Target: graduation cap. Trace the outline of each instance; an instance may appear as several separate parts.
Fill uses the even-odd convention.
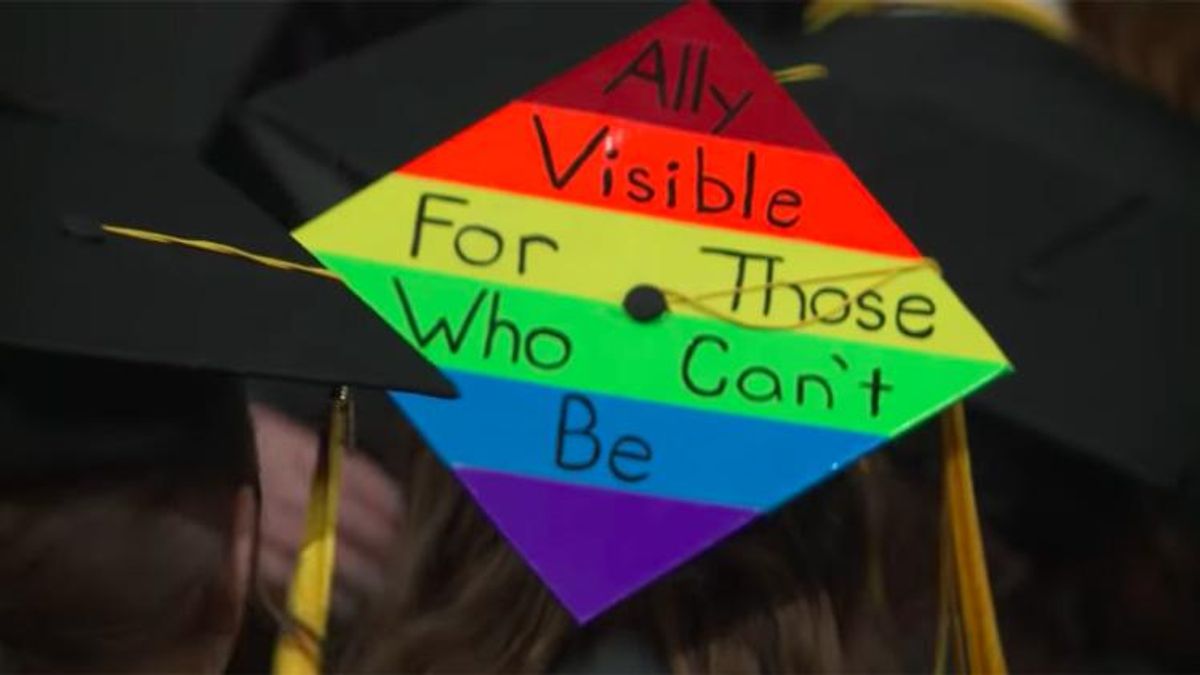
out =
[[[36,383],[36,391],[23,391],[8,379],[0,403],[0,423],[6,436],[0,469],[5,478],[70,476],[110,468],[151,467],[184,461],[203,466],[207,455],[179,458],[170,453],[230,450],[194,441],[231,410],[207,373],[268,377],[341,385],[318,468],[290,608],[296,617],[320,637],[324,628],[332,565],[340,454],[349,443],[351,411],[345,385],[359,385],[445,396],[453,394],[453,385],[311,259],[278,227],[235,191],[194,162],[173,155],[98,138],[73,128],[0,119],[0,259],[0,368],[19,382]],[[83,443],[24,443],[23,438],[46,438],[42,417],[27,419],[57,402],[76,406],[90,397],[97,403],[83,406],[96,428],[48,430],[58,439],[74,437]],[[136,443],[87,437],[87,433],[120,428],[121,420],[142,420],[155,429],[188,428],[186,450],[170,442]],[[280,650],[303,662],[299,646]]]
[[[786,88],[823,135],[922,251],[936,257],[958,292],[996,336],[1020,370],[970,399],[972,406],[1055,446],[1076,451],[1159,487],[1195,486],[1198,399],[1188,393],[1199,363],[1190,355],[1198,324],[1184,307],[1197,279],[1188,252],[1195,250],[1200,204],[1193,188],[1200,179],[1200,128],[1101,71],[1070,46],[1010,21],[946,10],[846,17],[816,32],[804,32],[802,21],[781,21],[781,5],[762,8],[733,3],[729,12],[746,41],[773,67],[815,62],[828,68],[829,77]],[[581,60],[583,54],[640,25],[656,8],[627,3],[614,8],[546,5],[530,12],[507,6],[472,7],[263,94],[253,101],[245,118],[253,139],[281,179],[297,192],[296,212],[313,216],[376,175],[508,100]],[[429,53],[440,54],[436,65],[408,68]],[[539,40],[510,41],[505,34],[538,34]],[[380,73],[386,73],[390,86],[379,88]]]
[[[695,2],[676,9],[556,78],[496,108],[466,129],[405,163],[298,229],[296,238],[451,377],[461,398],[445,405],[397,393],[396,399],[482,508],[577,619],[586,621],[659,576],[1009,369],[1006,358],[918,250],[835,154],[741,39],[711,6]],[[419,114],[429,116],[434,104],[425,100]]]
[[[0,41],[5,47],[0,66],[0,105],[59,119],[84,122],[132,137],[194,149],[209,139],[229,104],[284,21],[288,9],[285,3],[218,5],[200,3],[142,4],[120,3],[6,3],[0,7]]]

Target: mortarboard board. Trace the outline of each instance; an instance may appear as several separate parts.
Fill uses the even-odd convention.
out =
[[[252,99],[239,122],[247,143],[271,170],[292,200],[291,225],[312,217],[395,166],[398,157],[412,157],[511,99],[515,92],[524,91],[557,74],[662,13],[663,6],[656,3],[577,3],[544,3],[537,6],[490,4],[456,9],[421,26],[329,64],[293,81],[272,88]],[[538,40],[509,40],[510,35],[537,35]],[[380,78],[397,82],[397,86],[379,87]],[[350,110],[343,104],[348,101],[361,102]],[[460,45],[447,50],[448,40]]]
[[[977,408],[1159,486],[1175,486],[1195,473],[1195,398],[1186,394],[1197,365],[1188,355],[1197,327],[1189,312],[1179,311],[1195,281],[1186,253],[1194,248],[1197,201],[1192,188],[1200,178],[1200,133],[1194,124],[1170,114],[1159,103],[1102,73],[1069,47],[1010,22],[933,11],[911,12],[902,17],[850,16],[816,33],[802,33],[800,21],[779,21],[779,5],[767,12],[736,4],[731,15],[744,37],[768,64],[822,63],[830,77],[787,88],[817,127],[920,248],[934,253],[962,296],[994,333],[1021,370],[971,399]],[[574,65],[583,49],[635,28],[653,8],[628,4],[612,14],[569,6],[541,5],[535,10],[489,6],[466,9],[256,97],[244,117],[253,139],[287,185],[325,185],[296,201],[296,212],[311,216],[380,173],[505,100],[498,78],[518,91]],[[465,34],[437,65],[415,70],[405,65]],[[494,24],[527,29],[540,40],[513,41],[487,28]],[[300,139],[290,150],[271,143],[281,138]],[[381,72],[392,85],[380,91]]]
[[[453,379],[462,397],[448,406],[395,396],[430,444],[576,619],[587,620],[678,564],[1007,370],[1007,360],[913,245],[854,178],[734,31],[705,3],[678,8],[567,72],[506,104],[519,89],[485,107],[480,120],[304,225],[295,236]],[[410,115],[442,117],[433,104],[409,93]],[[891,305],[886,312],[851,304],[865,298]]]
[[[85,123],[127,136],[193,149],[205,142],[285,17],[287,3],[216,4],[198,3],[113,3],[6,3],[0,7],[0,40],[5,46],[5,58],[0,61],[0,103],[58,119]]]
[[[306,264],[312,261],[291,239],[235,190],[191,160],[148,148],[114,142],[74,128],[0,119],[0,151],[4,157],[0,196],[5,223],[0,233],[4,264],[0,269],[0,303],[6,318],[0,325],[0,345],[54,353],[312,382],[362,385],[448,395],[453,392],[437,370],[405,344],[338,283],[306,274],[285,272],[232,257],[135,240],[105,232],[100,224],[125,225],[188,239],[216,241],[265,256]]]

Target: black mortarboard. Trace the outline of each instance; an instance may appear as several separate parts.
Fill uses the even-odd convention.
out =
[[[193,149],[207,139],[286,18],[287,3],[121,3],[14,3],[0,4],[0,44],[4,44],[4,58],[0,60],[0,103],[59,119],[84,122],[129,136]]]
[[[814,35],[803,34],[799,21],[780,21],[775,9],[761,22],[739,6],[730,16],[753,48],[774,68],[815,61],[828,67],[829,79],[789,87],[820,130],[923,250],[931,250],[1019,367],[1016,375],[978,395],[978,405],[1020,426],[1161,485],[1174,485],[1188,469],[1200,440],[1193,425],[1200,401],[1189,393],[1197,360],[1189,354],[1197,334],[1187,298],[1196,278],[1186,257],[1194,249],[1200,212],[1194,186],[1200,183],[1200,132],[1149,99],[1104,75],[1072,50],[1016,25],[979,18],[940,17],[934,12],[911,17],[846,19]],[[456,12],[258,96],[243,117],[248,137],[293,193],[296,223],[325,209],[363,184],[606,43],[666,10],[659,5],[482,6]]]
[[[1165,487],[1176,487],[1196,471],[1200,433],[1192,423],[1200,412],[1200,400],[1189,393],[1200,363],[1193,353],[1200,327],[1190,309],[1198,278],[1189,257],[1200,242],[1200,127],[1168,111],[1164,104],[1093,66],[1080,51],[1011,22],[951,15],[848,18],[804,39],[790,40],[760,25],[755,33],[766,58],[822,62],[832,74],[828,81],[793,87],[794,96],[919,245],[938,252],[941,264],[1019,366],[1016,376],[980,393],[980,405],[1024,427]]]
[[[596,303],[609,302],[648,281],[672,287],[709,288],[731,280],[691,274],[701,266],[679,258],[672,263],[661,257],[668,250],[694,250],[697,241],[671,244],[653,239],[666,233],[714,236],[694,221],[701,214],[729,210],[732,198],[717,209],[705,204],[702,187],[695,188],[696,213],[665,212],[675,207],[673,181],[660,209],[633,206],[623,209],[630,216],[676,219],[676,222],[640,221],[626,232],[615,231],[622,207],[602,216],[598,210],[535,215],[539,205],[556,205],[561,195],[523,194],[523,187],[503,182],[514,175],[551,190],[559,187],[541,116],[588,114],[582,110],[600,109],[606,119],[585,122],[594,138],[583,153],[591,153],[603,135],[611,132],[613,146],[605,155],[615,159],[617,146],[659,151],[643,159],[672,173],[678,169],[675,153],[692,155],[694,150],[697,168],[691,173],[697,186],[708,179],[702,166],[709,142],[745,154],[746,195],[738,217],[753,220],[750,205],[757,153],[773,153],[772,160],[760,159],[791,181],[817,165],[845,173],[845,165],[817,162],[812,153],[829,151],[764,67],[717,12],[702,1],[671,10],[654,6],[666,15],[535,90],[536,92],[476,122],[469,131],[421,156],[427,160],[444,148],[458,148],[457,140],[469,136],[475,144],[463,151],[450,150],[456,169],[438,176],[451,183],[528,200],[492,211],[513,214],[522,227],[539,221],[541,227],[570,224],[562,238],[591,234],[595,239],[561,245],[577,256],[557,259],[560,267],[512,279],[497,275],[462,276],[462,262],[433,266],[452,286],[429,287],[435,311],[448,311],[458,287],[472,293],[490,292],[487,287],[520,287],[546,320],[552,303],[566,303],[553,322],[576,333],[575,338],[564,337],[561,363],[534,364],[552,371],[567,363],[571,353],[588,353],[569,377],[497,370],[488,338],[481,353],[468,355],[451,345],[451,357],[429,351],[463,392],[462,404],[422,410],[413,400],[398,399],[432,448],[453,470],[475,500],[580,622],[592,617],[757,515],[775,508],[867,450],[1007,370],[1007,361],[924,260],[917,263],[963,320],[957,327],[938,334],[962,336],[944,373],[960,367],[980,368],[963,379],[941,378],[940,367],[923,364],[913,370],[910,381],[929,398],[899,415],[904,417],[882,425],[865,424],[855,413],[820,420],[821,434],[836,429],[854,436],[829,440],[804,437],[802,427],[811,410],[798,413],[791,409],[771,413],[773,419],[786,427],[741,426],[765,408],[700,404],[679,386],[677,369],[654,370],[680,357],[683,345],[670,345],[665,332],[635,336],[620,333],[633,322],[614,311],[605,311],[603,322],[588,324]],[[424,270],[407,263],[419,256],[416,249],[397,239],[413,228],[406,206],[378,200],[370,187],[310,222],[296,236],[307,247],[424,350],[432,344],[416,328],[404,285],[422,282]],[[549,437],[543,431],[568,418],[554,411],[578,395],[618,396],[634,417],[609,422],[660,439],[655,456],[688,458],[651,476],[581,477],[559,460],[547,462]],[[788,254],[804,259],[796,266],[811,273],[834,259],[868,250],[904,259],[896,269],[913,271],[912,256],[920,255],[904,240],[902,253],[885,242],[892,236],[904,238],[848,173],[821,174],[809,184],[810,193],[830,196],[829,204],[837,204],[835,212],[812,216],[836,235],[832,242],[813,233],[795,234],[793,244],[807,238],[807,245],[822,247]],[[424,47],[409,54],[412,65],[427,64],[432,72],[405,84],[401,90],[411,103],[420,104],[411,114],[428,116],[431,122],[414,131],[405,116],[384,112],[391,124],[404,128],[407,139],[419,142],[428,131],[452,116],[441,112],[459,102],[442,102],[437,94],[461,89],[468,96],[483,90],[485,106],[496,85],[490,73],[518,73],[523,78],[542,65],[561,70],[560,55],[539,38],[532,49],[512,48],[510,41],[497,45],[497,57],[449,56],[459,66],[476,69],[485,64],[492,82],[481,84],[477,77],[456,81],[456,73],[437,72],[439,59],[432,52],[447,45],[443,40],[420,41]],[[664,123],[666,80],[657,76],[659,96],[623,94],[598,102],[588,96],[604,96],[604,82],[621,82],[643,57],[655,53],[654,62],[696,63],[688,111],[682,111],[685,84],[675,83],[675,104]],[[580,36],[553,37],[564,29],[559,20],[594,37],[587,14],[594,9],[573,6],[535,20],[521,8],[500,7],[495,22],[489,17],[472,17],[478,25],[506,34],[547,36],[547,42],[581,46]],[[782,340],[745,349],[758,356],[788,359],[788,355],[817,353],[790,342],[810,336],[777,332]],[[279,124],[267,127],[274,141],[292,141],[298,153],[323,154],[320,144],[306,144],[303,136]],[[754,96],[755,104],[749,117],[741,118],[739,132],[717,139],[734,109],[727,100],[740,100],[742,106]],[[753,438],[755,458],[748,456],[733,465],[727,461],[729,445]],[[412,169],[421,158],[385,176],[373,186],[424,175]],[[632,276],[616,282],[602,273],[599,261],[606,256]],[[349,185],[367,177],[365,172],[330,158]],[[706,222],[741,242],[745,222]],[[752,88],[727,99],[714,82],[737,83]],[[747,237],[744,245],[783,250],[785,242]],[[510,80],[503,101],[536,83]],[[594,339],[612,350],[571,347],[572,340]],[[960,434],[948,434],[948,452],[965,452]],[[671,307],[682,317],[686,296],[670,293]],[[667,532],[705,532],[691,540],[669,540]],[[866,272],[856,262],[845,262],[846,275],[857,278]],[[389,279],[365,284],[364,268],[368,276],[386,268]],[[735,321],[737,328],[748,331],[730,340],[767,335]],[[640,246],[604,252],[612,242],[641,242]],[[470,166],[496,171],[496,176],[469,176]],[[724,317],[697,318],[714,332]],[[673,421],[669,416],[683,409],[696,415]],[[734,519],[709,520],[712,513],[736,514]],[[848,370],[851,367],[835,353],[833,366]],[[687,512],[667,512],[674,504],[687,504]],[[647,109],[645,99],[658,99],[660,109]],[[415,148],[396,150],[401,163]],[[804,406],[803,377],[795,401]],[[664,440],[687,428],[688,436],[674,436],[675,447]],[[399,189],[408,198],[416,195],[410,184]],[[476,486],[478,472],[484,472],[487,486]],[[610,209],[574,194],[575,201]],[[856,204],[871,203],[870,212],[856,211]],[[847,197],[835,197],[836,185],[846,188]],[[529,162],[509,162],[511,155],[523,155]],[[569,170],[573,174],[585,159],[582,154]],[[701,105],[702,92],[709,92],[710,106]],[[471,222],[491,222],[490,216],[474,216]],[[951,424],[961,429],[961,408]],[[631,352],[642,352],[643,361],[634,363]],[[375,80],[391,68],[373,69]],[[468,432],[450,439],[443,431]],[[873,403],[866,415],[873,417],[879,412]],[[719,107],[727,111],[705,122]],[[746,135],[761,142],[747,147]],[[390,310],[402,306],[405,319]],[[480,423],[463,425],[464,415]],[[874,381],[879,385],[881,369],[876,367]],[[767,234],[761,228],[749,227],[755,234]],[[807,452],[793,453],[798,442]],[[673,56],[661,56],[670,44]],[[617,24],[617,35],[629,30]],[[503,21],[505,11],[516,20]],[[335,87],[348,81],[337,77]]]
[[[461,8],[264,93],[253,99],[241,121],[248,142],[280,180],[293,201],[292,226],[312,217],[394,167],[401,159],[413,157],[536,85],[578,63],[633,30],[670,10],[662,3],[616,3],[580,2],[567,4],[541,3],[534,5],[495,4]],[[537,39],[516,39],[512,36],[533,36]]]
[[[169,154],[101,139],[74,128],[0,119],[0,212],[4,213],[0,234],[0,346],[10,354],[0,365],[11,375],[22,360],[11,355],[32,352],[203,372],[215,372],[405,390],[445,396],[454,393],[449,382],[334,279],[275,268],[236,256],[119,236],[100,228],[105,224],[122,225],[188,239],[207,240],[276,259],[308,265],[313,261],[286,233],[239,194],[193,161]],[[82,370],[74,384],[102,401],[119,382],[95,380]],[[19,462],[11,448],[0,454],[5,462]],[[143,395],[152,398],[165,393],[149,391]]]

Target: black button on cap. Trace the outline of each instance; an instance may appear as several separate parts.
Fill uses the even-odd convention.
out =
[[[103,242],[106,237],[99,221],[76,214],[63,214],[60,219],[61,226],[64,233],[86,240],[94,242]]]
[[[668,309],[666,299],[661,291],[653,286],[643,284],[633,287],[626,295],[623,302],[624,310],[635,320],[641,322],[648,322],[658,318]]]

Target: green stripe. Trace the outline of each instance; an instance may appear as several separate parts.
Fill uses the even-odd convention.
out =
[[[589,300],[398,267],[335,254],[313,252],[405,338],[439,366],[480,374],[721,412],[889,436],[893,436],[1004,372],[1006,365],[812,336],[799,331],[786,332],[745,329],[718,320],[669,314],[647,325],[631,320],[620,307]],[[514,364],[510,331],[497,327],[487,356],[487,338],[497,297],[495,317],[514,323],[536,358],[549,365],[561,358],[560,342],[536,330],[547,328],[569,336],[572,356],[561,367],[546,369],[531,366],[523,344]],[[418,331],[426,335],[438,319],[446,318],[456,334],[460,325],[470,325],[457,349],[453,350],[443,334],[420,346],[401,298],[401,288]],[[712,390],[725,378],[724,392],[711,397],[690,392],[683,379],[684,354],[697,338],[704,338],[695,351],[691,372],[695,386]],[[751,395],[763,395],[773,386],[763,368],[775,373],[782,385],[782,400],[755,401],[738,392],[739,375],[749,367],[758,367],[744,382]],[[890,390],[880,390],[877,415],[871,412],[872,374],[877,367]],[[814,376],[821,376],[832,391],[832,409],[826,391]],[[804,402],[798,401],[799,378],[804,378]],[[465,322],[473,303],[476,308],[471,324]],[[717,339],[729,346],[722,352]]]

